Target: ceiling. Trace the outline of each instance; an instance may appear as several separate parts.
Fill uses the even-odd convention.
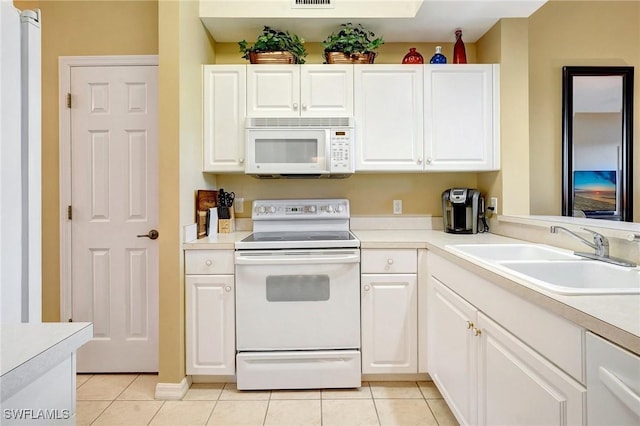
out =
[[[466,42],[475,42],[483,35],[501,18],[528,17],[548,0],[336,0],[319,0],[321,2],[331,2],[330,7],[294,7],[295,0],[200,0],[200,15],[202,21],[217,42],[235,42],[245,39],[252,43],[260,33],[265,25],[297,34],[309,42],[321,42],[344,22],[360,23],[388,42],[455,42],[454,31],[459,28],[463,29],[463,37]],[[318,0],[297,0],[317,4]]]

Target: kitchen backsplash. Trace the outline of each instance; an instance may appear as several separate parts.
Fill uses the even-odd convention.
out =
[[[236,196],[244,199],[244,212],[236,214],[238,218],[249,218],[251,214],[251,202],[256,199],[305,198],[346,198],[350,200],[351,215],[356,216],[384,216],[393,214],[393,200],[402,200],[402,215],[427,215],[442,216],[441,194],[444,189],[452,187],[477,187],[477,173],[425,173],[381,174],[357,174],[345,179],[294,179],[262,180],[243,175],[217,175],[218,186],[235,192]]]

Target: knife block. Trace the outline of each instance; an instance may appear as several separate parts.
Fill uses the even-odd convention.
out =
[[[235,223],[234,208],[230,206],[229,211],[230,219],[218,219],[218,233],[230,233],[235,231]]]

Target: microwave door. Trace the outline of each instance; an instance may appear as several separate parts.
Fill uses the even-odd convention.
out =
[[[249,130],[247,151],[248,155],[247,173],[264,174],[324,174],[329,173],[328,160],[328,130],[291,129]]]

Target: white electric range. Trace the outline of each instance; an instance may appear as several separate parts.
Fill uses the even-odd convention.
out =
[[[237,381],[238,389],[290,389],[359,387],[361,383],[360,366],[360,242],[349,230],[349,202],[345,199],[315,199],[311,200],[254,200],[252,214],[254,233],[236,244],[236,299]]]

